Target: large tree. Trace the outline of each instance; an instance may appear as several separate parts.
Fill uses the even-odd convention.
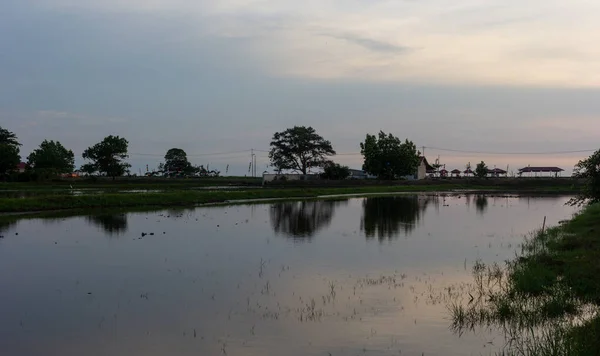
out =
[[[350,176],[350,172],[349,167],[340,165],[331,161],[325,164],[321,176],[323,179],[336,180],[341,180],[345,179]]]
[[[173,148],[168,150],[165,156],[165,161],[163,169],[168,172],[175,172],[190,173],[194,172],[194,168],[188,160],[186,152],[184,150],[177,148]]]
[[[386,134],[380,130],[378,136],[367,134],[364,142],[360,144],[361,148],[361,153],[364,157],[363,171],[375,175],[380,179],[396,179],[403,176],[412,175],[416,173],[419,162],[419,154],[414,143],[408,140],[402,141],[391,134]]]
[[[600,202],[600,150],[598,150],[586,159],[580,161],[575,165],[573,177],[585,180],[585,186],[582,193],[568,202],[572,205],[578,205],[591,204]]]
[[[45,140],[41,143],[39,148],[34,150],[28,157],[28,163],[35,171],[50,175],[66,173],[71,173],[74,169],[74,154],[71,150],[67,150],[59,141],[49,141]]]
[[[82,155],[84,159],[92,161],[91,162],[82,166],[82,171],[89,173],[97,172],[104,173],[108,176],[115,178],[115,177],[123,175],[131,165],[125,162],[124,159],[128,158],[128,141],[124,138],[110,135],[104,138],[104,140],[85,150]]]
[[[4,176],[8,173],[14,171],[19,163],[21,158],[19,154],[21,145],[18,140],[15,134],[1,127],[0,128],[0,175]]]
[[[475,172],[474,172],[476,177],[480,178],[484,178],[487,176],[488,172],[488,168],[484,161],[481,161],[476,167]]]
[[[333,149],[331,143],[316,133],[312,127],[296,126],[281,132],[276,132],[273,136],[269,156],[271,163],[278,171],[287,170],[296,170],[306,174],[310,167],[323,167],[328,161],[327,157],[336,154]]]

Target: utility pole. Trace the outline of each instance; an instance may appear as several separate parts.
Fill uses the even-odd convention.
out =
[[[252,177],[256,177],[256,156],[254,152],[254,149],[251,149],[251,169]]]
[[[422,156],[425,157],[425,148],[427,147],[423,146],[422,147]]]

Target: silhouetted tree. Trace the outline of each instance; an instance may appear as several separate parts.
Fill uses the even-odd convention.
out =
[[[391,134],[386,134],[380,130],[378,136],[367,134],[364,142],[360,144],[361,149],[361,153],[364,157],[363,171],[375,175],[379,178],[388,180],[395,179],[400,177],[415,174],[419,163],[419,156],[416,147],[412,141],[406,140],[402,142],[396,137]]]
[[[39,148],[34,150],[28,157],[28,165],[32,168],[39,174],[48,176],[73,172],[74,168],[74,154],[71,150],[67,150],[59,141],[49,141],[45,140],[41,143]]]
[[[484,178],[487,176],[488,172],[488,168],[483,160],[476,166],[475,172],[474,172],[476,177],[480,178]]]
[[[165,156],[164,170],[171,172],[180,172],[185,174],[189,174],[193,173],[195,169],[189,161],[188,161],[186,152],[184,150],[177,148],[173,148],[168,150]]]
[[[123,137],[109,135],[103,141],[85,150],[82,155],[84,159],[92,161],[92,162],[82,166],[81,170],[87,173],[100,172],[114,178],[125,174],[131,165],[125,162],[124,159],[128,158],[128,141]]]
[[[342,180],[348,177],[350,173],[349,167],[340,165],[331,161],[326,163],[324,167],[324,171],[321,175],[322,179],[337,180]]]
[[[0,128],[0,176],[4,177],[7,174],[14,171],[19,163],[21,158],[19,154],[21,145],[18,140],[15,134],[1,127]]]
[[[585,180],[585,186],[582,192],[576,197],[570,200],[569,204],[578,206],[586,204],[591,204],[600,202],[600,150],[598,150],[589,157],[587,159],[579,161],[575,167],[573,176],[576,178]]]
[[[282,132],[276,132],[273,137],[271,144],[271,149],[269,155],[271,161],[271,165],[279,171],[286,170],[297,170],[306,175],[309,167],[323,167],[326,162],[328,162],[327,157],[336,154],[333,149],[331,143],[316,133],[312,127],[299,126],[295,126]]]

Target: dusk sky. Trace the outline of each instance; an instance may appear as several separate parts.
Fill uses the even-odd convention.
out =
[[[404,0],[309,0],[299,1],[217,0],[4,0],[0,2],[0,126],[16,133],[23,144],[22,159],[44,139],[58,140],[75,153],[79,167],[83,150],[110,134],[123,136],[130,141],[130,162],[135,173],[147,164],[154,169],[169,148],[178,147],[187,151],[193,164],[209,164],[223,172],[230,163],[229,174],[247,174],[250,148],[266,151],[273,133],[295,125],[312,126],[342,154],[334,159],[353,168],[362,167],[359,144],[367,133],[388,132],[426,147],[426,155],[431,162],[438,156],[449,170],[485,160],[488,165],[513,170],[529,164],[559,166],[570,172],[575,163],[593,152],[542,154],[507,154],[593,150],[600,148],[600,1],[588,0]],[[259,152],[259,174],[267,167],[267,152]],[[440,149],[504,153],[490,154],[445,151]]]

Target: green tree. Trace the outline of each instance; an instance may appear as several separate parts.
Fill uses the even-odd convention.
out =
[[[375,175],[380,179],[385,179],[387,180],[396,179],[403,176],[416,174],[415,173],[419,164],[419,155],[415,145],[412,141],[406,140],[403,142],[398,138],[390,134],[386,134],[380,130],[378,136],[367,134],[364,142],[360,144],[361,148],[361,153],[364,157],[363,171]]]
[[[591,204],[600,202],[600,149],[584,160],[581,160],[575,165],[573,177],[585,180],[585,185],[583,191],[576,197],[570,200],[569,204],[578,206],[586,204]]]
[[[474,172],[476,177],[481,178],[485,178],[488,173],[488,168],[483,160],[476,166],[475,172]]]
[[[102,142],[96,144],[83,152],[83,158],[92,162],[82,166],[82,170],[90,174],[96,172],[105,173],[106,175],[114,178],[122,175],[127,172],[128,168],[132,166],[122,160],[128,158],[128,141],[124,138],[110,135],[104,138]]]
[[[342,180],[348,177],[350,173],[349,167],[345,166],[329,161],[324,166],[324,171],[321,175],[322,179],[338,180]]]
[[[287,170],[297,170],[305,174],[310,167],[322,167],[328,162],[327,156],[336,155],[331,143],[316,133],[312,127],[295,126],[282,132],[277,132],[273,135],[269,156],[271,163],[278,171]]]
[[[21,145],[18,140],[15,134],[1,127],[0,128],[0,175],[4,176],[9,173],[15,170],[20,161],[21,158],[19,154]]]
[[[194,168],[188,160],[186,152],[184,150],[177,148],[173,148],[168,150],[165,156],[165,160],[164,169],[169,172],[180,172],[188,174],[192,173],[196,170]]]
[[[41,143],[39,148],[34,150],[28,157],[28,165],[36,171],[45,175],[53,175],[73,172],[74,168],[74,154],[71,150],[67,150],[59,141],[49,141],[45,140]]]

